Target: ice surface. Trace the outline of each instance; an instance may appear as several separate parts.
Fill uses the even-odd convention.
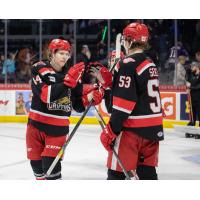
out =
[[[81,125],[69,144],[66,149],[64,160],[62,163],[62,169],[63,179],[68,180],[105,180],[107,170],[105,166],[106,163],[107,153],[100,143],[99,137],[101,130],[100,125]],[[184,138],[184,134],[176,132],[172,129],[165,129],[165,140],[160,143],[159,166],[157,169],[159,177],[159,179],[167,179],[172,180],[176,179],[181,180],[200,180],[200,140],[196,140],[192,138]],[[0,180],[12,179],[17,180],[33,180],[34,178],[29,162],[26,157],[26,149],[25,138],[26,124],[0,123]],[[73,127],[71,124],[71,131]]]

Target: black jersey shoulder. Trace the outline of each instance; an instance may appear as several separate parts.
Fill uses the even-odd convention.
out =
[[[129,56],[128,56],[119,62],[120,68],[121,70],[126,69],[135,70],[143,61],[148,60],[150,61],[148,62],[152,62],[152,61],[146,54],[142,53],[135,53],[137,54],[133,54]]]
[[[32,65],[32,69],[31,70],[33,74],[37,74],[41,72],[39,71],[42,69],[45,69],[41,71],[44,71],[46,69],[51,69],[52,68],[49,62],[47,61],[39,61],[37,62]]]

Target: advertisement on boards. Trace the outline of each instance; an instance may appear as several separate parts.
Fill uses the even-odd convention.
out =
[[[189,120],[190,104],[189,106],[188,95],[186,94],[180,94],[180,120]]]
[[[15,95],[15,114],[18,115],[27,115],[29,113],[31,105],[32,97],[32,92],[29,90],[25,91],[19,90],[21,91],[14,91],[16,92]]]
[[[164,111],[166,116],[165,119],[176,120],[176,101],[177,101],[176,97],[176,93],[169,93],[165,92],[167,93],[161,93],[161,99],[162,107]]]
[[[4,91],[0,91],[0,115],[3,116],[15,115],[15,91],[11,91],[3,90]]]

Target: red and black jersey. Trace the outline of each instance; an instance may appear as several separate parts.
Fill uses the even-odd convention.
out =
[[[64,67],[61,72],[56,72],[50,64],[49,62],[45,62],[41,61],[33,65],[32,70],[32,81],[31,86],[33,95],[31,107],[29,115],[28,123],[30,123],[40,130],[45,132],[46,134],[58,136],[62,135],[66,135],[69,131],[69,117],[71,113],[72,108],[78,112],[83,112],[85,108],[84,107],[81,100],[82,92],[82,86],[83,85],[79,84],[73,89],[68,88],[63,82],[64,77],[67,72],[67,68]]]
[[[119,133],[123,130],[132,131],[145,138],[152,140],[162,140],[164,137],[163,133],[161,101],[160,97],[159,86],[158,73],[156,65],[143,53],[137,53],[127,57],[119,62],[115,68],[112,91],[112,110],[111,114],[110,123],[112,128],[115,133]]]

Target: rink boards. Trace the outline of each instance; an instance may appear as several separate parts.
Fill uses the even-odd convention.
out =
[[[10,84],[6,85],[0,84],[0,122],[27,122],[27,118],[31,104],[30,99],[31,93],[30,86],[26,84]],[[187,98],[188,100],[187,94],[184,87],[179,88],[172,86],[160,86],[161,94],[161,100],[163,109],[165,112],[166,116],[163,121],[164,127],[171,128],[173,127],[173,124],[184,125],[188,122],[189,118],[189,111],[190,107]],[[99,124],[94,114],[95,111],[94,108],[91,108],[83,122],[85,124]],[[106,121],[110,120],[109,119],[109,115],[107,114],[104,102],[102,102],[97,108]],[[70,119],[70,123],[75,123],[80,119],[81,113],[72,112]],[[23,105],[19,102],[19,98],[23,98]]]

